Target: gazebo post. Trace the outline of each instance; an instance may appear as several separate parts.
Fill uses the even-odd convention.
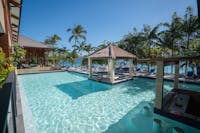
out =
[[[88,78],[92,78],[92,60],[89,56],[88,61],[88,71],[89,69],[88,74]]]
[[[133,76],[133,59],[129,59],[130,66],[129,69],[129,75],[131,79]]]
[[[108,71],[109,75],[108,73],[110,81],[112,84],[114,82],[114,78],[115,74],[114,69],[113,59],[112,58],[108,58]]]
[[[174,89],[178,89],[179,77],[179,61],[175,63],[175,70],[174,83]]]
[[[163,78],[164,74],[164,62],[162,61],[157,61],[157,73],[156,78],[157,76],[156,81],[156,95],[155,104],[155,108],[160,109],[161,111],[162,107],[163,89],[163,80],[164,76]]]

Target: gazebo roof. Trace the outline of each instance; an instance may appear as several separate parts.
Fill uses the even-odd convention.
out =
[[[121,58],[136,58],[136,56],[120,48],[115,45],[111,45],[111,44],[107,46],[106,47],[99,50],[93,53],[88,56],[90,58],[114,58],[112,59]]]
[[[20,46],[24,47],[33,48],[50,49],[51,49],[49,46],[37,41],[31,39],[22,35],[19,35],[19,41],[18,41]]]

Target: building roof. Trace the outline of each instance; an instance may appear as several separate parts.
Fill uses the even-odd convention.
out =
[[[115,45],[111,45],[111,44],[107,46],[106,47],[99,50],[95,52],[88,56],[90,58],[114,58],[112,59],[121,58],[136,58],[136,56],[120,48]]]
[[[19,35],[19,42],[18,40],[19,45],[23,47],[36,48],[42,48],[49,49],[51,48],[47,45],[45,45],[45,44],[31,39],[22,35]]]

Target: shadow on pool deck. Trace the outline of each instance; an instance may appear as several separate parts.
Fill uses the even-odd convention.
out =
[[[95,82],[96,81],[85,80],[81,81],[74,82],[58,85],[56,85],[57,88],[68,95],[73,99],[77,99],[79,97],[93,93],[101,91],[105,91],[111,88],[111,86],[109,85],[104,84]]]

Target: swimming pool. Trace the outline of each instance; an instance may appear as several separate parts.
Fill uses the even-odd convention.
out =
[[[20,91],[22,94],[22,104],[24,115],[26,132],[50,133],[61,132],[84,132],[88,133],[103,132],[129,132],[142,133],[149,130],[152,126],[152,113],[149,117],[139,115],[143,107],[146,106],[152,107],[153,102],[155,95],[154,91],[155,87],[155,80],[149,79],[139,78],[112,86],[94,81],[88,80],[86,75],[66,72],[55,72],[53,73],[30,74],[26,75],[18,75],[20,86]],[[164,88],[169,91],[172,87],[172,82],[165,82]],[[191,85],[192,88],[196,89],[200,86]]]

